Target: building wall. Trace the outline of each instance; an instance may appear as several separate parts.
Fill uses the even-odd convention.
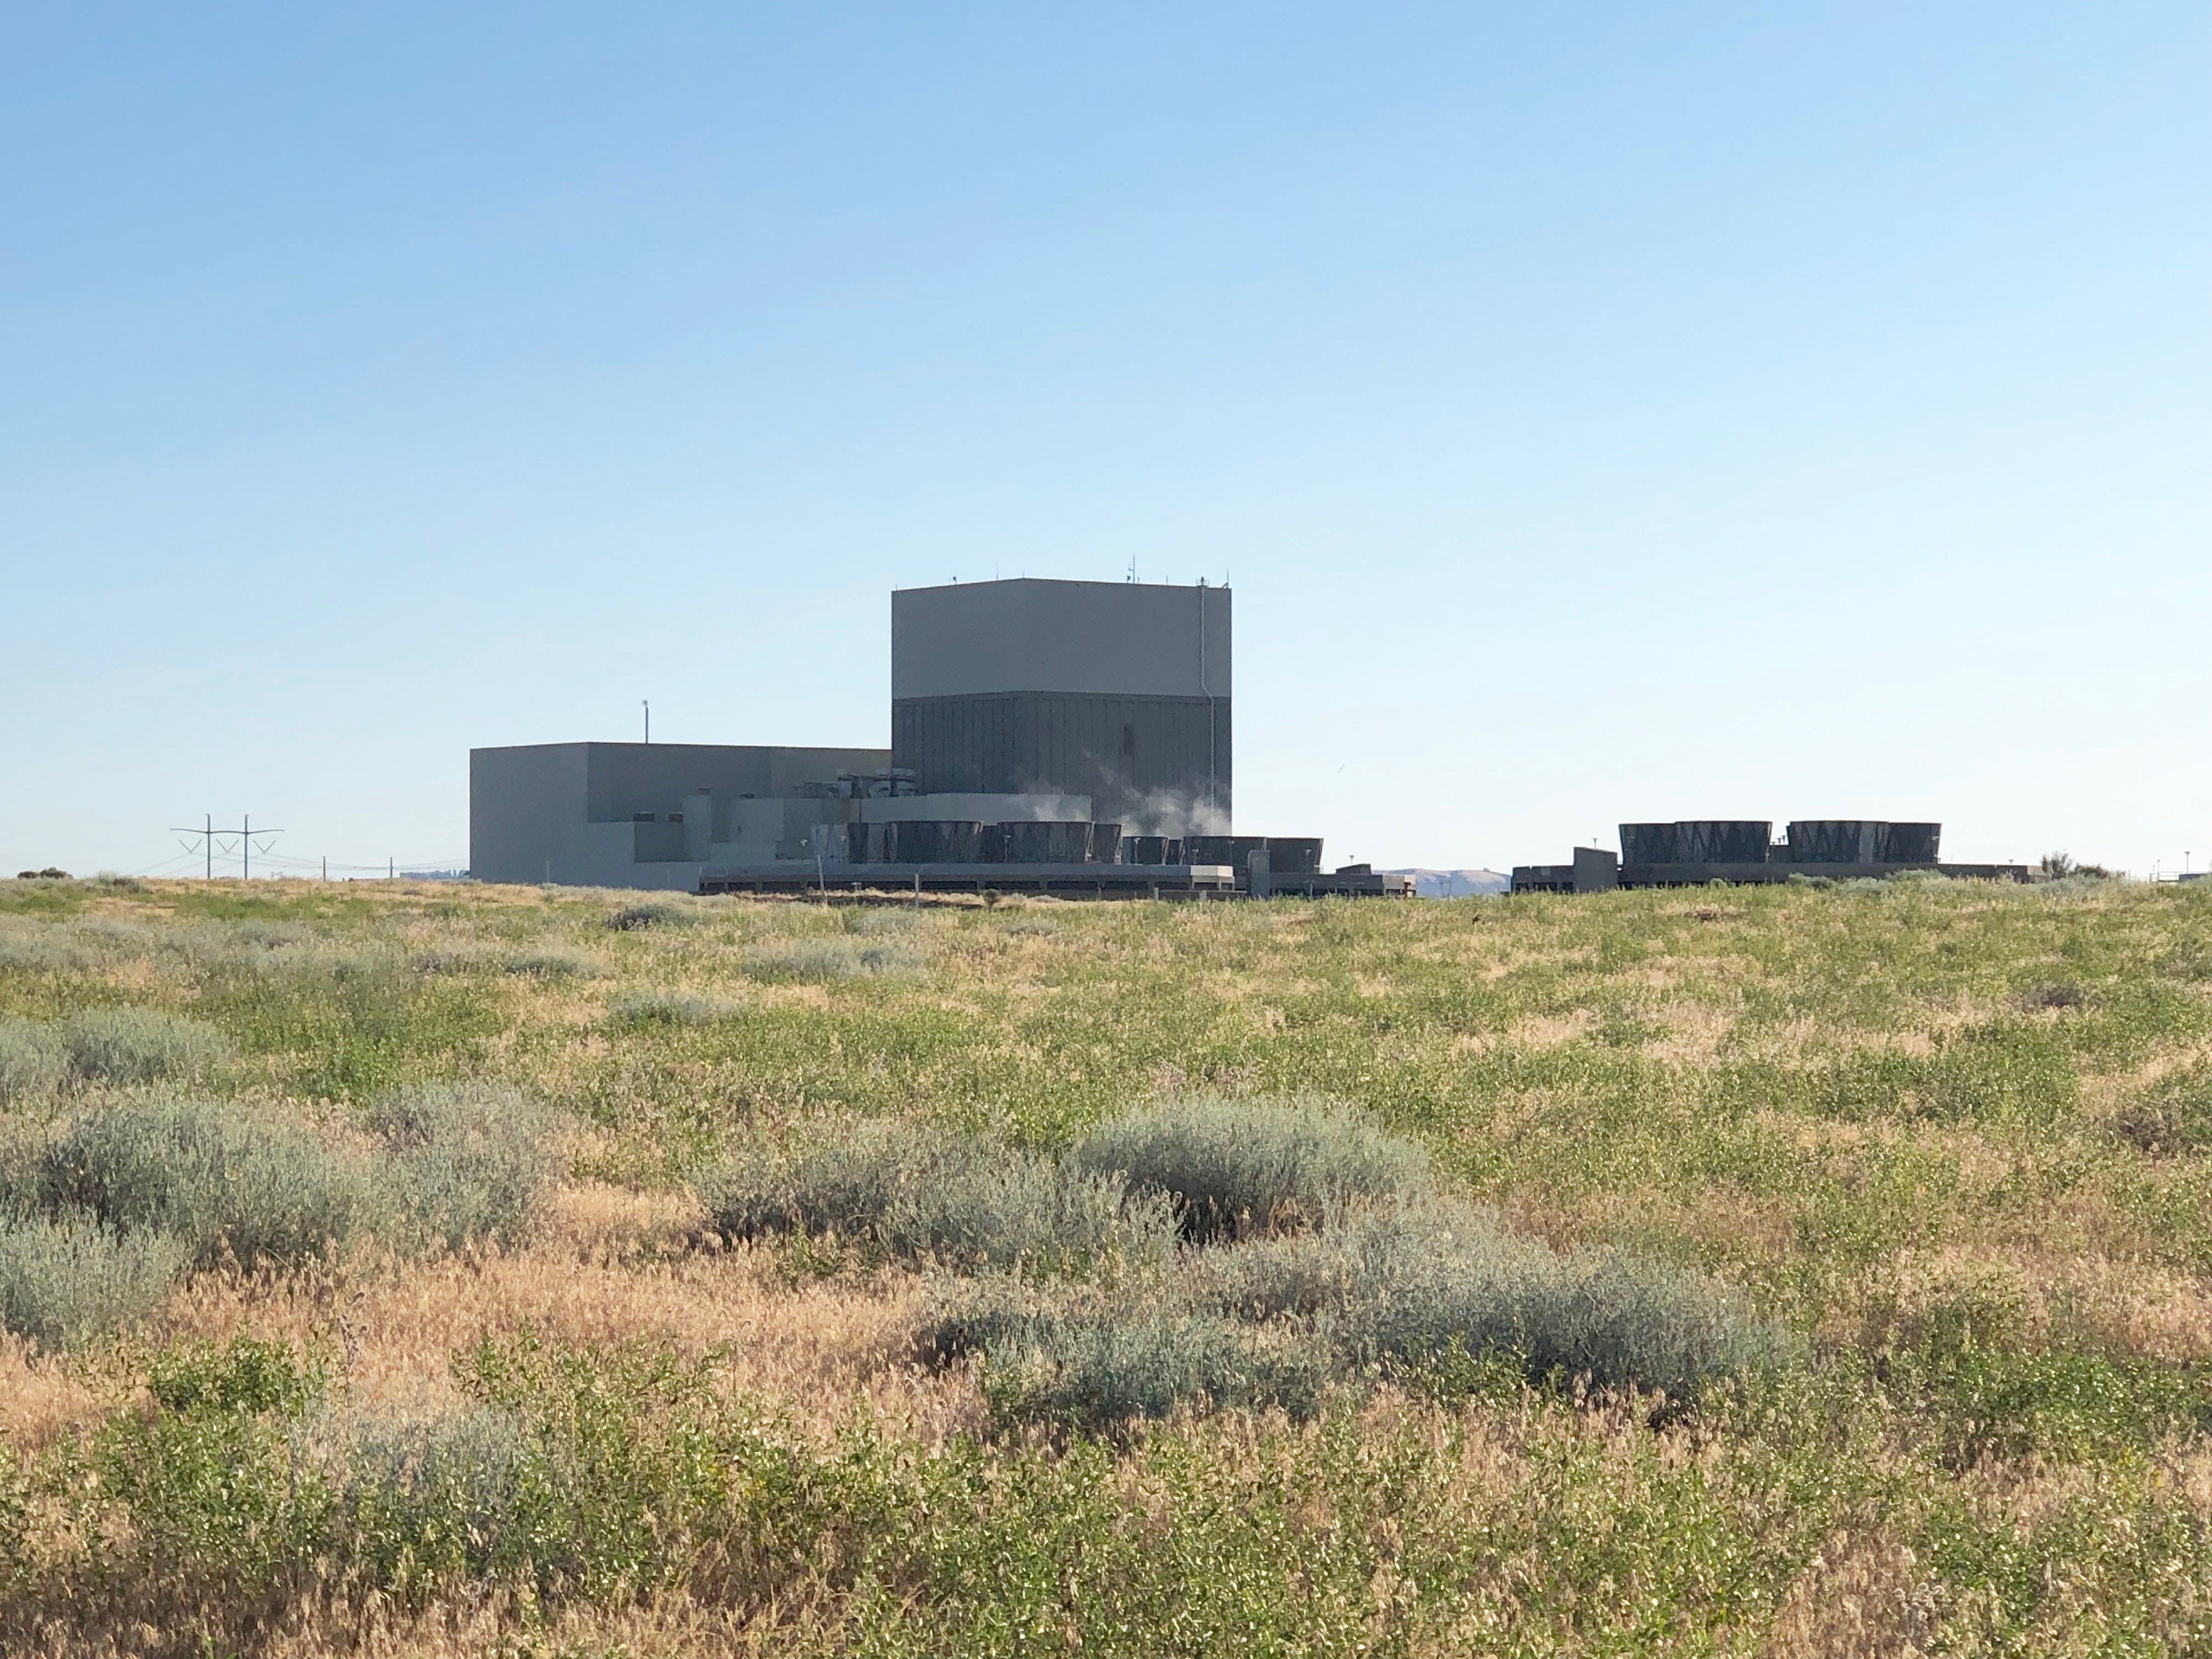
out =
[[[1226,832],[1232,817],[1231,593],[1225,588],[1020,580],[897,591],[892,595],[893,764],[913,769],[923,793],[1060,793],[1091,796],[1096,815],[1145,833]]]
[[[799,783],[830,783],[840,772],[866,773],[891,763],[889,751],[878,749],[799,748],[752,745],[594,743],[579,745],[588,751],[587,817],[592,821],[617,821],[641,811],[663,812],[679,809],[684,798],[702,792],[722,800],[748,794],[761,798],[787,795]]]
[[[1572,852],[1573,891],[1589,892],[1611,890],[1620,885],[1620,864],[1617,855],[1607,850],[1578,847]]]
[[[917,790],[926,793],[1007,793],[1036,792],[1087,795],[1099,820],[1121,822],[1132,833],[1226,832],[1232,815],[1231,710],[1229,699],[1010,693],[896,700],[892,708],[893,764],[914,769]]]
[[[897,700],[1023,691],[1226,699],[1231,693],[1231,589],[1021,579],[895,591],[892,598],[892,696]]]
[[[854,821],[869,823],[924,821],[967,821],[994,824],[1013,821],[1091,821],[1094,816],[1091,798],[1079,794],[951,793],[864,799],[852,803]]]
[[[481,880],[678,885],[704,856],[793,857],[817,819],[846,816],[826,802],[791,799],[799,787],[896,763],[914,769],[919,790],[935,793],[1085,796],[1095,815],[1145,833],[1226,833],[1232,807],[1231,592],[1225,588],[1024,580],[898,591],[892,595],[893,745],[891,750],[586,743],[472,750],[471,760],[471,865]]]
[[[698,874],[693,826],[673,819],[696,817],[699,797],[708,798],[714,817],[726,817],[742,798],[781,796],[801,783],[830,783],[839,772],[869,773],[890,763],[890,751],[876,749],[805,749],[763,746],[578,743],[479,749],[471,751],[471,871],[481,881],[688,888]]]

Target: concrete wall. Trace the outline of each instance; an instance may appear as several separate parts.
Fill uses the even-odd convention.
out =
[[[586,815],[587,744],[475,749],[470,754],[470,871],[477,880],[526,884],[559,879],[581,859],[580,833]]]
[[[689,889],[701,867],[699,801],[708,802],[708,836],[719,842],[729,833],[724,820],[757,806],[772,844],[788,844],[793,812],[811,822],[837,803],[770,799],[802,783],[830,783],[840,771],[866,773],[890,763],[889,751],[872,749],[805,749],[763,746],[579,743],[478,749],[471,751],[471,871],[484,881]]]
[[[576,746],[588,750],[587,816],[592,822],[626,819],[641,811],[662,812],[680,810],[684,797],[704,792],[720,800],[748,794],[761,798],[789,794],[799,783],[830,783],[840,772],[866,773],[891,763],[887,750],[732,745],[593,743]]]
[[[1231,589],[1126,583],[1063,581],[1025,579],[895,591],[892,595],[892,696],[895,700],[991,693],[1031,692],[1226,699],[1231,693]]]
[[[1063,794],[969,793],[930,794],[867,799],[854,803],[857,822],[871,823],[920,821],[969,821],[993,824],[1012,821],[1091,821],[1093,804],[1088,796]]]
[[[900,699],[892,708],[895,764],[912,769],[921,793],[1057,793],[1090,796],[1099,819],[1122,823],[1132,833],[1228,833],[1233,808],[1233,751],[1230,700],[1023,693]]]
[[[1610,891],[1620,884],[1620,865],[1618,856],[1608,850],[1577,847],[1572,853],[1573,890],[1577,892]]]

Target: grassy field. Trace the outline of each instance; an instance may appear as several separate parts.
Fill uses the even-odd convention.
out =
[[[1392,903],[834,905],[422,884],[0,883],[0,1650],[10,1653],[1046,1655],[2212,1653],[2212,890],[2072,879],[2027,890],[1934,881]]]

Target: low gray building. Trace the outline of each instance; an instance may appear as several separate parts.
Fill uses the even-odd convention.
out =
[[[888,750],[610,742],[578,742],[471,750],[470,758],[471,873],[477,880],[693,890],[708,861],[734,862],[806,857],[814,824],[839,815],[834,795],[841,775],[870,775],[890,763]]]
[[[1511,890],[1590,892],[1626,887],[1697,885],[1714,881],[1747,884],[1786,882],[1794,876],[1831,878],[1885,878],[1917,870],[1964,878],[2025,881],[2029,872],[2022,866],[1947,864],[1939,861],[1940,823],[1858,820],[1800,820],[1790,822],[1784,840],[1773,840],[1771,820],[1688,820],[1620,823],[1620,852],[1576,848],[1572,864],[1515,866]]]

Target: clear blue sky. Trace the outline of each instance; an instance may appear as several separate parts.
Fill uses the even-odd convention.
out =
[[[470,745],[634,735],[643,696],[666,740],[886,743],[888,588],[1001,574],[1233,581],[1239,828],[1328,836],[1331,856],[1449,866],[1550,859],[1627,817],[1941,817],[1953,856],[2029,858],[2056,847],[2136,868],[2211,860],[2212,15],[2200,3],[2113,3],[1688,7],[1063,6],[11,8],[0,95],[0,866],[148,867],[205,811],[284,827],[279,851],[352,863],[462,855]]]

